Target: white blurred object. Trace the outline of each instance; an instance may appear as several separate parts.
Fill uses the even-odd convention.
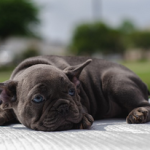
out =
[[[0,65],[3,65],[9,63],[13,60],[15,56],[19,54],[33,46],[34,46],[34,48],[38,50],[41,54],[42,55],[49,55],[47,54],[56,55],[64,55],[66,52],[66,45],[62,43],[59,41],[52,41],[50,42],[33,38],[28,38],[14,37],[10,37],[10,38],[6,40],[4,44],[0,45]]]
[[[11,62],[12,60],[12,53],[11,52],[6,50],[2,50],[1,52],[0,50],[0,65],[4,65]]]

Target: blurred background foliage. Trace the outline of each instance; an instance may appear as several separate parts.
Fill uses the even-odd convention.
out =
[[[125,20],[121,25],[116,28],[109,26],[105,23],[104,22],[88,23],[79,25],[74,31],[71,43],[69,47],[69,52],[74,54],[77,55],[88,55],[92,56],[95,53],[101,53],[105,55],[110,54],[119,54],[123,55],[129,48],[140,48],[144,51],[149,50],[150,48],[150,31],[143,31],[137,28],[131,21],[127,20]]]
[[[0,0],[0,39],[3,40],[13,35],[23,35],[21,36],[30,35],[34,35],[32,26],[39,22],[37,15],[38,15],[38,9],[31,1],[27,0]]]
[[[72,32],[68,43],[63,44],[59,41],[55,41],[47,42],[47,40],[43,39],[38,30],[40,25],[41,19],[39,19],[39,15],[43,8],[42,6],[37,5],[36,0],[0,0],[0,57],[0,82],[8,80],[10,75],[12,71],[18,63],[25,59],[33,56],[49,54],[66,55],[84,55],[112,60],[122,64],[126,66],[130,69],[137,73],[148,86],[150,90],[150,30],[137,27],[133,20],[127,19],[123,20],[118,26],[114,26],[110,23],[101,19],[95,19],[92,21],[83,21],[74,26],[74,31]],[[15,37],[15,43],[12,39],[13,44],[8,45],[10,37]],[[6,52],[7,56],[1,54]],[[3,59],[5,63],[2,63],[2,59]],[[61,28],[61,25],[58,27]],[[56,31],[56,33],[60,31]]]
[[[18,64],[22,61],[30,57],[32,57],[40,55],[40,52],[33,46],[29,46],[31,47],[27,47],[29,48],[25,50],[20,53],[16,54],[14,58],[13,59],[13,66]]]
[[[104,23],[100,22],[95,22],[97,23],[89,24],[84,24],[77,27],[73,35],[72,42],[69,48],[70,52],[75,54],[76,55],[91,55],[95,53],[96,52],[102,52],[103,54],[116,53],[123,53],[125,49],[125,46],[123,42],[123,37],[120,31],[116,29],[114,29],[110,27]]]

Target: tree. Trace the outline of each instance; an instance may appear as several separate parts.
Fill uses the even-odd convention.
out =
[[[33,35],[33,33],[31,30],[31,25],[36,23],[39,21],[37,17],[38,11],[37,7],[30,1],[32,0],[0,0],[0,39],[3,40],[4,40],[10,36],[15,35]]]
[[[122,33],[127,34],[129,34],[135,31],[136,29],[136,27],[132,21],[128,20],[124,20],[119,27],[119,29]]]
[[[84,54],[91,55],[96,52],[100,52],[104,54],[117,53],[123,53],[124,49],[124,46],[122,40],[122,35],[120,31],[109,27],[105,24],[100,22],[101,23],[88,24],[84,24],[77,27],[73,35],[72,41],[70,47],[69,47],[71,52],[78,55]]]
[[[150,31],[136,31],[138,32],[133,32],[131,35],[132,40],[133,44],[134,47],[138,47],[144,49],[145,50],[149,50],[150,48]]]
[[[118,28],[118,29],[122,34],[123,39],[122,37],[122,39],[125,47],[126,49],[132,47],[133,46],[133,42],[132,37],[131,35],[137,31],[139,30],[137,28],[132,21],[127,19],[128,20],[125,20],[122,22]]]

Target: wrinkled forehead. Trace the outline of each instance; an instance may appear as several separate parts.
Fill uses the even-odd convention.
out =
[[[55,67],[56,66],[46,65],[41,64],[39,65],[35,65],[31,67],[26,70],[26,74],[24,76],[24,83],[27,84],[27,83],[32,86],[37,85],[35,84],[43,83],[48,84],[52,86],[55,86],[57,83],[57,85],[62,84],[60,83],[67,81],[65,82],[69,81],[69,80],[63,71]]]

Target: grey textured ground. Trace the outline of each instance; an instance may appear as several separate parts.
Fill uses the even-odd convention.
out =
[[[9,126],[0,127],[0,150],[56,150],[101,150],[150,150],[150,123],[142,124],[126,124],[125,119],[110,119],[106,120],[95,121],[92,127],[88,130],[74,130],[54,132],[48,132],[34,131],[27,128],[20,124],[16,124]]]

